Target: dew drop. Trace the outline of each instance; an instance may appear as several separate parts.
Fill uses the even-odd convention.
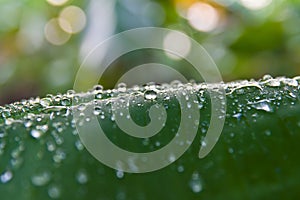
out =
[[[92,88],[96,91],[102,91],[103,90],[103,86],[101,85],[96,85]]]
[[[93,112],[95,116],[96,115],[97,116],[102,112],[101,107],[95,107]]]
[[[76,149],[80,151],[84,149],[84,146],[80,140],[77,140],[75,143],[75,145]]]
[[[242,115],[241,113],[237,113],[233,115],[233,117],[239,120],[241,119]]]
[[[36,186],[43,186],[45,185],[50,181],[51,177],[50,173],[46,171],[40,173],[38,173],[32,176],[31,179],[32,184]]]
[[[272,79],[267,82],[266,83],[267,86],[275,87],[279,87],[280,85],[280,80],[274,79]]]
[[[297,87],[298,85],[298,84],[297,80],[293,79],[285,79],[281,80],[284,81],[282,82],[290,86]]]
[[[88,182],[88,178],[87,173],[83,170],[79,170],[81,171],[78,171],[76,175],[76,179],[79,184],[84,184]]]
[[[265,135],[269,136],[273,133],[269,130],[266,130],[265,133]]]
[[[157,97],[157,92],[154,90],[147,90],[146,92],[145,90],[144,97],[145,99],[150,100],[155,100]]]
[[[44,107],[48,107],[51,103],[51,99],[49,98],[45,98],[41,99],[39,103]]]
[[[176,160],[176,156],[174,154],[170,154],[169,156],[169,160],[170,162],[174,162]]]
[[[50,198],[56,199],[60,197],[61,193],[60,189],[56,186],[54,184],[52,187],[51,185],[48,189],[48,194]]]
[[[265,81],[268,80],[273,79],[273,77],[271,75],[267,74],[265,75],[264,75],[262,79]]]
[[[46,146],[47,144],[47,149],[49,152],[53,152],[56,148],[56,146],[54,142],[52,141],[47,141]]]
[[[61,101],[61,105],[64,106],[70,106],[71,104],[71,100],[68,98],[63,98]]]
[[[189,183],[189,185],[191,189],[194,193],[198,193],[202,191],[203,189],[202,183],[201,180],[199,173],[195,172],[192,175],[192,177]]]
[[[294,93],[290,92],[289,95],[290,96],[293,98],[296,98],[297,97]]]
[[[43,132],[39,130],[34,129],[32,130],[31,130],[30,134],[33,138],[37,139],[41,137],[43,134]]]
[[[267,112],[272,112],[273,110],[268,103],[264,100],[262,101],[261,101],[257,103],[253,104],[253,107],[258,110],[263,110]]]
[[[183,165],[179,165],[177,168],[177,171],[180,173],[184,172],[184,166]]]
[[[6,132],[4,130],[0,129],[0,138],[4,138],[6,136]]]
[[[120,92],[126,92],[126,84],[124,83],[119,83],[117,87],[117,90]]]
[[[13,177],[13,173],[9,170],[8,170],[4,172],[0,175],[0,179],[2,183],[8,183]]]
[[[124,176],[124,172],[120,170],[117,170],[116,173],[117,178],[122,179]]]

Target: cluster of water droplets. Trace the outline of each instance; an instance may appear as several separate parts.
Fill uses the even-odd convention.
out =
[[[65,94],[48,95],[44,98],[33,98],[0,107],[0,158],[7,153],[7,143],[14,141],[14,148],[9,148],[9,161],[6,166],[0,173],[0,180],[1,184],[6,184],[13,180],[14,176],[14,171],[20,168],[24,163],[23,153],[28,149],[23,142],[29,138],[45,148],[51,157],[53,166],[60,167],[68,157],[64,144],[66,131],[72,130],[70,133],[76,137],[73,143],[73,148],[80,153],[84,150],[84,145],[78,137],[76,129],[76,124],[83,125],[89,122],[92,116],[96,116],[101,120],[108,120],[115,122],[116,115],[129,118],[131,117],[121,112],[116,113],[106,109],[110,108],[113,101],[120,107],[133,105],[138,107],[148,103],[164,102],[169,102],[173,98],[176,91],[183,91],[188,101],[189,95],[196,94],[198,101],[190,103],[197,103],[199,110],[204,109],[208,103],[207,90],[210,88],[223,88],[226,92],[226,97],[232,99],[232,103],[230,111],[226,116],[237,121],[241,120],[249,110],[254,111],[253,115],[253,121],[262,112],[270,113],[275,112],[277,108],[283,105],[293,105],[299,99],[299,83],[300,77],[290,78],[281,77],[277,78],[273,78],[269,75],[265,75],[260,81],[248,80],[215,84],[199,84],[192,82],[184,84],[176,80],[170,84],[161,84],[151,83],[141,86],[135,86],[127,88],[126,84],[121,83],[114,89],[108,90],[104,90],[101,85],[97,85],[86,93],[76,93],[72,89]],[[37,187],[47,186],[48,196],[52,198],[60,198],[62,191],[59,184],[53,181],[52,166],[36,172],[31,175],[31,184]],[[188,184],[193,192],[198,193],[203,190],[202,181],[198,172],[192,175]],[[74,176],[74,178],[78,184],[83,185],[88,183],[89,179],[88,171],[80,168]],[[195,124],[200,124],[199,129],[204,135],[207,130],[208,123],[204,121],[196,121]],[[28,133],[27,135],[9,135],[15,129],[20,129],[20,127]],[[74,109],[82,113],[78,119],[72,118],[72,112]],[[116,178],[123,179],[125,173],[119,170],[115,174]],[[46,153],[41,151],[36,153],[37,158],[42,160]],[[184,172],[184,166],[180,165],[177,169],[178,174]],[[246,102],[240,102],[240,95],[247,95]],[[93,112],[87,114],[86,108],[93,105]],[[267,130],[263,133],[267,136],[272,136],[271,130]],[[234,154],[235,150],[231,146],[228,150],[229,154]],[[161,147],[160,141],[155,141],[155,147]],[[167,110],[170,105],[167,103],[163,105]],[[125,100],[129,99],[129,104],[124,104]],[[234,137],[236,133],[231,133],[230,137]],[[192,107],[189,103],[187,108]],[[221,96],[215,98],[224,98]],[[144,144],[147,145],[146,139]],[[171,155],[169,159],[173,159]]]

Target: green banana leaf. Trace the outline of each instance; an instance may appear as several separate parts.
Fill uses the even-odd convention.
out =
[[[170,84],[156,85],[150,84],[140,87],[126,88],[122,87],[112,90],[102,90],[102,86],[97,86],[92,90],[85,93],[76,93],[69,91],[65,94],[49,95],[44,98],[33,98],[0,107],[0,200],[66,199],[203,199],[300,199],[300,144],[300,109],[298,77],[290,78],[265,76],[262,80],[240,81],[216,84],[212,87],[222,88],[226,93],[226,115],[224,127],[218,140],[211,152],[203,158],[197,157],[211,123],[212,105],[209,91],[210,85],[202,83],[192,83],[182,84],[177,82]],[[145,173],[129,173],[109,167],[96,159],[86,148],[78,133],[78,127],[83,124],[88,126],[91,116],[95,116],[109,140],[124,150],[141,153],[159,150],[173,140],[180,125],[180,117],[182,113],[175,91],[187,92],[187,96],[197,95],[197,111],[200,115],[195,138],[187,150],[182,156],[162,169]],[[127,97],[128,93],[131,97],[129,104],[130,116],[137,126],[145,126],[153,120],[149,114],[150,107],[159,103],[165,108],[167,116],[164,126],[159,133],[148,138],[139,138],[130,136],[117,125],[111,103]],[[75,117],[74,110],[83,111],[90,103],[95,107],[90,115],[84,113]],[[111,149],[103,149],[109,156]]]

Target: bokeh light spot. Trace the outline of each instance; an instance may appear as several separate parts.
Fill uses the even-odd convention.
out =
[[[80,8],[76,6],[69,6],[65,8],[64,8],[60,14],[59,17],[59,24],[62,29],[66,32],[72,34],[80,32],[85,26],[86,22],[86,16],[83,10]]]
[[[165,52],[167,56],[173,59],[178,60],[182,59],[182,57],[186,57],[190,51],[191,49],[191,43],[190,39],[181,33],[179,32],[173,32],[173,31],[166,35],[163,42],[163,46],[166,50]],[[180,55],[176,55],[168,51],[173,51],[180,54],[181,57],[178,56]]]
[[[60,6],[65,4],[68,0],[47,0],[48,3],[54,6]]]
[[[60,28],[59,23],[57,18],[55,18],[48,21],[48,22],[45,26],[44,32],[46,40],[52,44],[57,45],[62,45],[66,43],[69,40],[71,36],[69,33],[65,32]]]
[[[266,7],[272,3],[272,0],[240,0],[241,4],[245,7],[251,10],[258,10],[262,9]]]
[[[190,6],[188,10],[187,16],[188,22],[189,22],[191,26],[200,31],[207,32],[209,32],[215,29],[218,25],[219,19],[220,17],[216,9],[210,5],[209,4],[197,2]]]

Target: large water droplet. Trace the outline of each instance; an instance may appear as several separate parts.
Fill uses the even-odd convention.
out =
[[[145,90],[144,97],[145,99],[150,100],[155,100],[157,97],[157,92],[154,90],[147,90],[146,92]]]

